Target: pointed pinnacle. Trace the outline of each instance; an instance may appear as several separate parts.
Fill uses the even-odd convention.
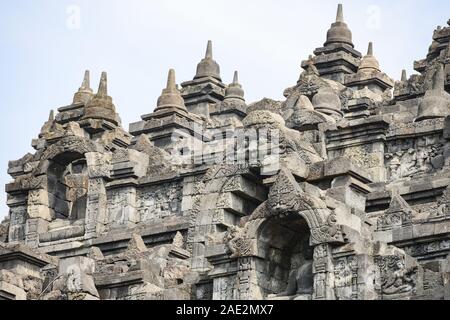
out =
[[[401,80],[402,82],[406,82],[407,80],[407,73],[405,69],[402,70]]]
[[[167,89],[172,91],[177,89],[176,86],[175,74],[175,70],[174,69],[170,69],[168,74],[167,85],[166,89]]]
[[[83,82],[82,83],[81,88],[88,89],[90,89],[90,71],[88,70],[86,70],[84,76]]]
[[[155,112],[165,108],[170,108],[174,107],[175,108],[182,109],[183,111],[187,111],[184,104],[184,101],[178,88],[176,84],[175,73],[175,69],[170,69],[168,73],[167,86],[162,91],[162,93],[158,99],[157,103],[157,107],[155,110]]]
[[[209,40],[207,46],[206,54],[205,55],[205,59],[211,59],[213,58],[212,51],[212,42],[213,41]]]
[[[52,121],[53,121],[55,117],[54,116],[54,110],[50,110],[49,119],[47,120]]]
[[[336,18],[336,22],[344,22],[343,7],[343,5],[342,4],[338,4],[337,14]]]
[[[373,43],[371,42],[369,42],[367,55],[369,56],[373,56]]]
[[[234,74],[233,80],[233,84],[237,84],[239,83],[238,76],[238,71],[235,71]]]
[[[98,93],[96,94],[103,96],[107,96],[107,74],[106,72],[102,72],[99,86]]]

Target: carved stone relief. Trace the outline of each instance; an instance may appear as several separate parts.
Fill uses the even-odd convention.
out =
[[[417,268],[413,268],[407,269],[404,256],[394,255],[390,256],[375,257],[375,261],[380,271],[380,288],[382,295],[389,296],[405,294],[415,294],[416,290],[416,283],[415,279],[417,275]]]
[[[340,258],[334,261],[334,282],[336,294],[339,299],[358,299],[358,271],[359,269],[357,257],[353,256],[349,256]]]
[[[444,165],[444,157],[443,153],[444,149],[444,144],[441,142],[439,137],[434,137],[420,138],[416,140],[409,139],[405,140],[400,140],[393,142],[388,145],[388,151],[385,155],[386,160],[385,163],[388,170],[388,180],[393,181],[404,178],[411,178],[419,175],[432,173],[441,170]]]
[[[10,208],[10,216],[9,239],[10,242],[20,242],[25,240],[25,225],[27,217],[27,206],[20,206],[18,207],[14,207]]]
[[[381,231],[385,230],[389,230],[403,226],[412,225],[413,216],[417,214],[400,195],[396,194],[391,199],[390,207],[386,210],[384,214],[379,217],[377,223],[377,230]]]
[[[432,254],[440,254],[444,256],[450,253],[450,240],[438,240],[440,241],[435,241],[427,243],[418,244],[412,245],[407,246],[403,248],[406,253],[414,257],[422,256]]]
[[[112,224],[116,224],[135,223],[139,222],[139,218],[136,211],[136,189],[132,187],[126,187],[128,188],[115,189],[107,192],[107,203],[109,222]]]
[[[171,183],[161,186],[157,186],[145,187],[137,191],[137,209],[140,217],[140,221],[144,222],[181,214],[182,186],[176,183]]]

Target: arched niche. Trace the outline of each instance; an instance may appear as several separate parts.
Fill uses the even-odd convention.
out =
[[[80,220],[85,218],[87,203],[87,196],[89,179],[87,167],[87,162],[85,156],[78,152],[68,151],[57,155],[49,160],[47,171],[47,184],[49,200],[49,208],[54,214],[55,219]]]
[[[294,213],[288,213],[282,216],[275,216],[267,219],[260,225],[257,235],[258,255],[262,259],[258,259],[259,269],[258,281],[264,297],[287,296],[312,295],[313,291],[313,248],[310,244],[310,230],[307,221],[299,215]]]

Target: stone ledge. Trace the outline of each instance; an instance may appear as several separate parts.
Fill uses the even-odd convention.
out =
[[[313,182],[328,179],[332,179],[336,177],[345,175],[349,175],[353,177],[357,180],[365,184],[372,183],[371,179],[370,174],[363,169],[357,166],[346,158],[339,157],[329,161],[325,161],[313,164],[310,170],[310,174],[308,177],[307,181]]]
[[[20,288],[10,284],[3,281],[0,281],[0,300],[4,299],[7,300],[27,300],[27,296],[25,291],[24,290]]]
[[[99,290],[103,289],[110,288],[108,289],[119,287],[128,286],[136,284],[140,284],[144,282],[144,276],[145,272],[140,270],[141,271],[132,271],[125,274],[106,274],[108,275],[94,274],[95,285]]]
[[[49,264],[57,264],[58,259],[50,256],[44,253],[36,252],[24,245],[20,244],[13,245],[5,244],[0,244],[0,264],[9,261],[17,260],[27,262],[37,267],[41,268]]]

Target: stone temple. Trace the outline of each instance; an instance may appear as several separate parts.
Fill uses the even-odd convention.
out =
[[[0,298],[10,300],[140,300],[163,299],[200,300],[407,300],[450,299],[450,25],[435,29],[427,57],[414,63],[416,74],[408,77],[404,71],[399,82],[386,75],[376,57],[376,44],[369,43],[366,55],[354,48],[351,31],[344,18],[343,9],[339,4],[336,20],[326,34],[326,42],[304,61],[298,83],[284,91],[285,101],[266,99],[247,105],[237,72],[232,84],[225,84],[210,41],[193,79],[176,85],[175,71],[169,70],[167,85],[156,103],[155,109],[125,130],[107,89],[107,75],[103,72],[97,92],[92,89],[88,71],[71,104],[53,111],[32,145],[36,151],[10,163],[8,171],[13,180],[6,187],[9,216],[0,226]]]

